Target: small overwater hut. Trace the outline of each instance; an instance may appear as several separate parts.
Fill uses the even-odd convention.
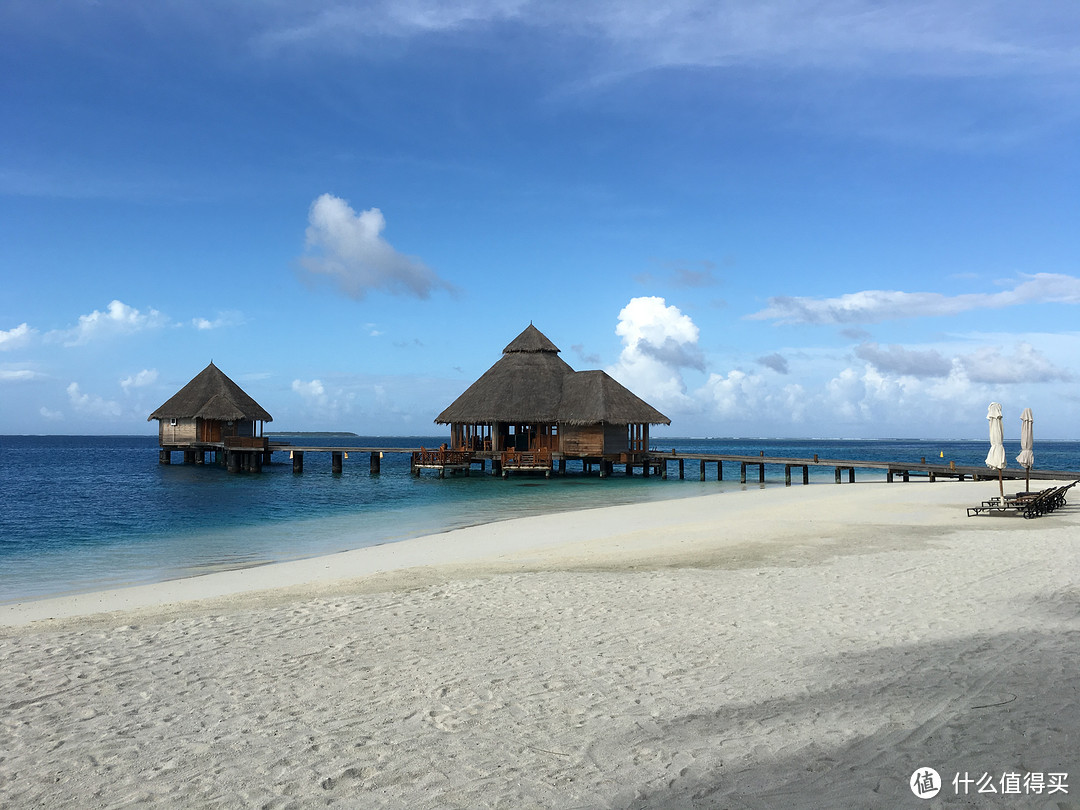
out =
[[[548,458],[571,459],[602,463],[640,463],[649,448],[649,425],[671,424],[668,418],[601,370],[576,371],[559,357],[560,351],[541,331],[531,324],[503,350],[502,357],[435,419],[435,423],[451,425],[451,449],[505,454],[538,453]]]
[[[159,420],[159,440],[163,462],[168,464],[168,454],[174,450],[181,450],[187,454],[200,453],[210,450],[233,449],[246,452],[265,451],[267,441],[263,435],[263,423],[272,421],[272,416],[250,396],[211,362],[207,367],[149,416],[148,421]]]

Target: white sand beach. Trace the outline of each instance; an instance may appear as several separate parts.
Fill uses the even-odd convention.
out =
[[[967,517],[964,508],[997,493],[997,482],[923,482],[759,489],[503,522],[343,554],[106,593],[0,606],[0,807],[672,808],[1080,807],[1080,505],[1080,500],[1041,518]],[[914,771],[934,767],[946,783],[936,798],[922,801],[908,786]],[[952,777],[967,773],[971,784],[957,796]],[[984,773],[997,793],[978,793]]]

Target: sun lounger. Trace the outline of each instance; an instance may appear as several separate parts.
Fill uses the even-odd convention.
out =
[[[983,501],[980,506],[967,508],[968,516],[995,514],[1019,513],[1026,518],[1034,518],[1048,513],[1066,504],[1066,492],[1080,481],[1075,481],[1070,484],[1046,489],[1036,493],[1021,493],[1003,498],[998,497]]]

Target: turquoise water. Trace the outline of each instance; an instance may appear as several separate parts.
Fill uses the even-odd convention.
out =
[[[216,465],[193,465],[157,463],[157,436],[115,437],[0,437],[0,602],[159,581],[202,572],[255,565],[369,546],[511,517],[741,490],[736,469],[725,468],[726,481],[697,481],[697,466],[691,463],[682,482],[673,463],[668,481],[617,474],[607,479],[577,474],[551,478],[513,477],[506,481],[486,475],[440,479],[429,473],[413,478],[406,455],[386,454],[380,475],[370,475],[367,453],[351,454],[341,475],[332,475],[329,453],[308,454],[303,475],[294,475],[286,454],[280,454],[259,474],[231,474]],[[663,438],[652,442],[657,449],[782,457],[907,461],[955,461],[959,464],[982,464],[987,442],[681,439]],[[292,443],[395,447],[438,446],[445,437],[294,438]],[[1048,442],[1036,445],[1036,465],[1042,469],[1080,469],[1080,442]],[[782,470],[767,468],[768,486],[783,486]],[[832,481],[832,469],[813,470],[812,481]],[[858,471],[858,480],[883,480],[885,475]],[[1009,461],[1019,452],[1018,443],[1006,443]]]

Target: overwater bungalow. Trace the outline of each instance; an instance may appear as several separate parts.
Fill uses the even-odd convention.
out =
[[[190,460],[187,456],[211,450],[230,449],[246,451],[248,456],[254,451],[267,451],[267,441],[263,435],[263,423],[272,421],[272,416],[250,396],[211,362],[207,367],[148,417],[148,421],[158,420],[162,462],[167,464],[171,450],[185,451],[185,460]]]
[[[671,424],[668,418],[601,370],[576,371],[559,357],[560,350],[532,323],[503,350],[502,357],[435,419],[435,423],[451,425],[450,450],[501,454],[503,467],[522,461],[522,454],[535,454],[535,467],[551,467],[552,459],[574,459],[609,467],[611,463],[641,464],[649,447],[649,425]]]

